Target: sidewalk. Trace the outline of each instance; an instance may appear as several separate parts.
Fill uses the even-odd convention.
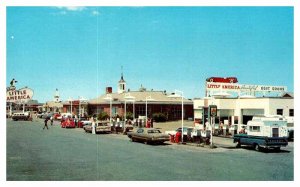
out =
[[[233,148],[236,146],[236,143],[233,143],[233,138],[229,137],[222,137],[214,136],[213,139],[213,144],[217,146],[218,147]]]

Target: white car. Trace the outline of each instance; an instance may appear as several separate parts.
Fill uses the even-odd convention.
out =
[[[70,113],[61,113],[61,115],[56,118],[59,120],[63,119],[62,118],[62,117],[66,118],[67,117],[72,117],[72,114]]]

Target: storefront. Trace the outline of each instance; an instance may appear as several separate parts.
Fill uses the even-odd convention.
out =
[[[249,120],[252,120],[253,116],[260,116],[281,115],[293,122],[294,110],[294,99],[293,94],[286,92],[288,87],[282,86],[249,85],[245,85],[233,83],[228,83],[206,82],[206,97],[202,98],[194,99],[194,121],[198,124],[203,124],[207,117],[206,116],[207,108],[211,105],[217,105],[217,116],[214,123],[218,126],[221,121],[224,125],[228,125],[230,126],[236,124],[240,128],[241,125],[246,125]]]

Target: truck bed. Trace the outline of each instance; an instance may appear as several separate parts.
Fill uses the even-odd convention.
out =
[[[276,137],[258,136],[253,136],[245,134],[237,134],[233,136],[234,142],[234,143],[237,142],[241,145],[254,145],[256,144],[262,147],[267,147],[265,148],[272,147],[276,147],[287,146],[288,144],[288,142],[287,137]]]

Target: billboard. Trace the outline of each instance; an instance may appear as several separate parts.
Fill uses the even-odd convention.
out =
[[[33,95],[33,90],[29,88],[25,87],[18,90],[15,89],[15,87],[12,88],[7,90],[6,95],[6,100],[7,102],[18,103],[24,103],[32,99]]]
[[[226,91],[240,92],[247,91],[266,92],[287,92],[287,87],[285,86],[277,86],[259,85],[250,85],[244,84],[226,83],[219,83],[207,82],[206,85],[206,90],[209,91],[221,91],[219,90]]]

